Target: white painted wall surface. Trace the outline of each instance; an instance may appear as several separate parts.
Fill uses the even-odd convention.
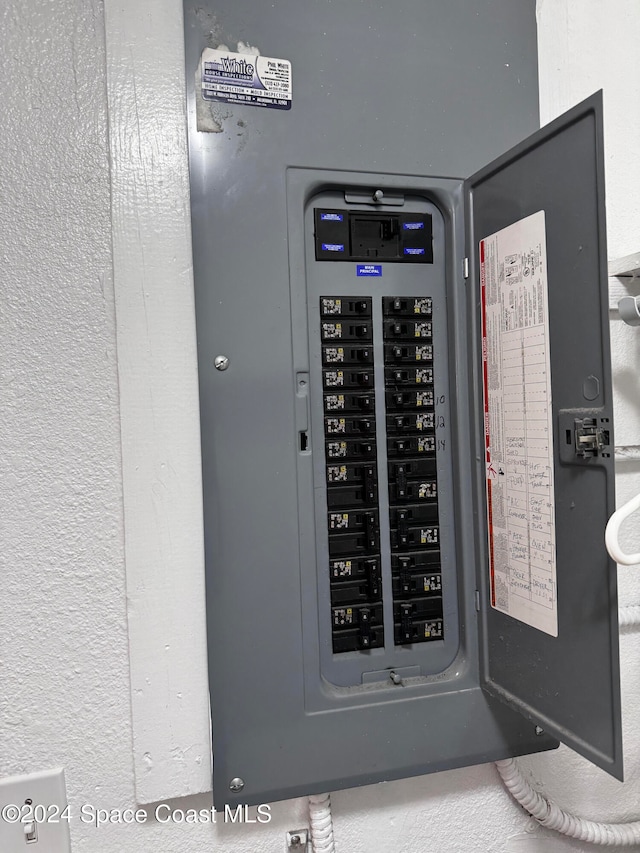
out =
[[[167,4],[140,18],[140,3],[110,1],[105,4],[113,262],[121,428],[127,606],[134,765],[137,799],[143,803],[210,790],[211,778],[208,681],[203,643],[205,622],[203,532],[196,344],[192,266],[183,46],[179,4]]]
[[[4,776],[56,765],[65,765],[69,800],[76,813],[84,802],[107,808],[133,807],[137,799],[132,732],[151,721],[132,715],[129,691],[134,672],[129,666],[124,536],[137,519],[125,478],[124,504],[120,421],[136,447],[135,401],[118,392],[118,369],[122,384],[139,379],[149,351],[121,350],[117,365],[113,270],[139,292],[118,296],[118,327],[124,331],[138,323],[146,262],[152,264],[163,220],[150,218],[152,199],[174,208],[181,224],[165,234],[162,258],[171,271],[161,285],[168,300],[186,291],[188,246],[184,188],[184,133],[178,101],[162,114],[166,131],[162,145],[146,146],[138,128],[153,127],[154,102],[134,87],[141,61],[162,46],[164,79],[181,78],[181,0],[106,0],[111,39],[108,43],[113,172],[110,176],[103,7],[97,0],[57,0],[56,4],[6,0],[0,9],[0,252],[0,375],[2,382],[0,513],[0,774]],[[637,0],[544,0],[539,15],[542,120],[548,120],[602,85],[605,91],[610,254],[617,257],[640,249],[640,210],[636,188],[640,175],[639,16]],[[586,848],[538,829],[506,796],[491,765],[333,794],[335,832],[341,853],[432,851],[439,853],[559,853]],[[635,723],[640,701],[640,635],[632,632],[621,637],[627,783],[622,786],[566,750],[521,762],[559,804],[596,819],[622,819],[640,816],[640,734]],[[283,851],[285,830],[305,825],[304,802],[298,800],[275,805],[270,826],[161,826],[152,819],[146,825],[95,827],[73,820],[74,853],[199,853],[210,849],[222,853]],[[640,442],[639,370],[640,336],[612,319],[618,411],[618,441]],[[193,567],[199,542],[192,552],[191,582],[179,605],[185,626],[191,623],[189,603],[201,595],[201,581]],[[627,462],[618,479],[621,500],[640,488],[640,466]],[[622,603],[640,602],[640,580],[628,569],[621,572]],[[185,743],[202,743],[202,717],[195,712],[175,737]],[[118,186],[134,187],[141,170],[150,184],[118,210]],[[206,645],[193,626],[193,665],[202,671]],[[156,624],[148,648],[173,641],[166,624]],[[210,798],[205,794],[174,801],[175,806],[207,808]],[[199,782],[190,771],[175,774],[176,789]],[[155,324],[164,292],[152,294]],[[640,548],[640,535],[628,534],[628,547]],[[150,527],[148,546],[157,548],[157,529]],[[188,333],[188,311],[180,319],[180,335]],[[113,249],[111,221],[111,176],[114,182]],[[193,447],[182,460],[193,472]],[[193,339],[181,368],[192,357]],[[196,417],[186,428],[197,434]],[[134,260],[122,266],[126,251]]]

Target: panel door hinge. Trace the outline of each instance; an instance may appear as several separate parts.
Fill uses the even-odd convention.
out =
[[[469,259],[470,258],[466,257],[463,260],[462,264],[463,272],[463,277],[466,281],[467,280],[469,276]]]
[[[480,594],[479,590],[475,590],[475,608],[477,612],[480,612]]]

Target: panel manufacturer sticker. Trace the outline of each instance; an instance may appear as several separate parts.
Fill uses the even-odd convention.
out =
[[[291,63],[287,60],[268,57],[252,54],[244,54],[223,50],[207,48],[202,53],[202,98],[209,100],[286,110],[291,109],[292,93]]]
[[[479,246],[481,287],[486,477],[491,607],[552,636],[558,636],[555,531],[554,471],[545,214],[540,211],[482,240]]]

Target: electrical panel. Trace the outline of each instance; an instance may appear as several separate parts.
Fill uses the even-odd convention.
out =
[[[190,116],[194,253],[201,397],[214,791],[215,804],[262,802],[446,769],[555,747],[560,739],[618,778],[622,774],[615,573],[604,549],[603,530],[613,503],[611,385],[608,349],[601,98],[596,95],[466,179],[431,177],[426,158],[423,173],[346,169],[336,141],[334,168],[283,159],[283,171],[234,171],[226,139],[201,133]],[[188,64],[203,50],[197,16],[187,3]],[[590,421],[598,432],[593,455],[578,452],[577,425]],[[237,176],[222,194],[212,191],[224,183],[221,161]]]

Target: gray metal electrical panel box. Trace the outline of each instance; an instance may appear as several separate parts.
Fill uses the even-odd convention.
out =
[[[604,549],[603,530],[613,506],[612,410],[607,307],[601,97],[596,95],[496,159],[492,158],[535,127],[535,4],[483,3],[471,18],[464,5],[407,1],[365,14],[360,3],[275,3],[254,27],[257,4],[242,0],[205,7],[186,1],[185,19],[190,105],[191,185],[202,426],[210,676],[216,804],[261,802],[408,776],[552,748],[561,740],[621,779],[622,768],[615,571]],[[343,48],[357,79],[332,67]],[[509,56],[525,90],[498,69]],[[380,63],[398,41],[397,68]],[[428,176],[462,171],[476,173],[466,179]],[[448,51],[454,41],[461,52],[453,64]]]

